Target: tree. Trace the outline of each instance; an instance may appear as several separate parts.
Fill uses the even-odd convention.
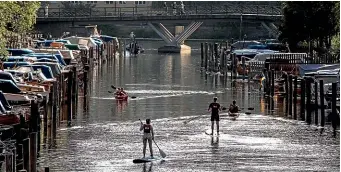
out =
[[[6,44],[7,46],[9,40],[8,38],[12,35],[23,35],[32,29],[33,25],[36,23],[36,19],[37,11],[38,10],[40,6],[40,2],[36,1],[3,1],[1,2],[0,3],[0,19],[1,17],[0,26],[0,56],[7,56],[8,54],[7,50],[6,49]]]
[[[334,35],[336,35],[339,29],[338,24],[338,18],[335,12],[336,6],[340,3],[335,1],[300,1],[288,1],[283,3],[283,7],[282,9],[284,17],[283,18],[282,23],[279,29],[280,33],[279,39],[288,42],[291,49],[295,49],[298,43],[305,41],[312,44],[310,45],[314,47],[316,42],[316,47],[325,47],[329,49],[331,45],[331,40]]]

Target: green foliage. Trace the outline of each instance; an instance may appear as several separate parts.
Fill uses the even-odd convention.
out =
[[[337,16],[339,16],[339,8],[337,8],[340,2],[328,1],[288,1],[283,3],[283,9],[282,9],[284,17],[283,18],[282,24],[279,29],[281,33],[279,37],[280,40],[287,41],[289,44],[291,49],[295,48],[299,42],[303,41],[307,41],[318,42],[320,46],[324,45],[328,48],[330,45],[330,41],[331,37],[338,33],[339,27],[339,21]]]
[[[340,51],[340,34],[335,35],[332,39],[332,49],[335,51]]]
[[[11,35],[24,34],[31,30],[33,26],[36,22],[36,13],[40,6],[40,2],[36,1],[4,1],[0,2],[0,19],[1,17],[0,24],[0,56],[5,56],[9,54],[6,50],[7,38]]]

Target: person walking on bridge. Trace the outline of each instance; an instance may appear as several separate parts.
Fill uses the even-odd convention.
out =
[[[213,101],[209,106],[208,111],[211,111],[211,131],[212,129],[211,135],[213,135],[214,125],[214,121],[216,121],[217,133],[218,136],[219,134],[219,111],[221,111],[221,107],[219,103],[217,103],[217,97],[214,97]]]
[[[185,13],[184,8],[184,4],[181,0],[180,5],[180,15],[184,15]]]
[[[135,35],[132,31],[130,34],[130,38],[133,43],[135,40]]]
[[[166,15],[168,15],[168,7],[166,2],[165,1],[163,6],[165,9]]]
[[[146,150],[147,140],[149,144],[149,145],[150,155],[151,153],[151,158],[153,158],[152,141],[153,139],[154,141],[154,133],[153,128],[151,124],[151,120],[150,119],[146,119],[146,124],[141,123],[140,131],[144,130],[143,131],[143,158],[145,158]]]
[[[176,16],[177,9],[177,5],[175,1],[173,4],[173,15]]]

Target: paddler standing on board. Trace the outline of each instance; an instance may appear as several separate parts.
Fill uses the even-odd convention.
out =
[[[213,101],[209,106],[208,111],[211,111],[211,131],[212,129],[211,135],[213,135],[214,125],[214,121],[216,121],[217,131],[217,135],[219,135],[219,111],[221,111],[221,107],[219,103],[217,103],[217,97],[214,97]]]
[[[153,158],[152,141],[153,139],[154,141],[154,133],[152,125],[151,124],[150,125],[151,121],[150,119],[146,119],[146,124],[141,123],[140,131],[144,130],[143,131],[143,158],[145,158],[146,148],[147,142],[148,140],[150,152],[151,156],[151,158]]]
[[[238,113],[239,109],[239,108],[236,104],[236,103],[235,99],[231,105],[230,103],[229,112],[234,113]]]

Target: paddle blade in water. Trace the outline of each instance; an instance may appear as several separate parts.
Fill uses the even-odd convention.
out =
[[[160,148],[159,150],[160,154],[162,158],[165,158],[167,156],[165,152],[163,152]]]
[[[226,110],[228,108],[224,107],[223,106],[222,110]]]
[[[133,99],[138,97],[135,96],[130,97],[133,98]]]
[[[111,84],[111,88],[116,89],[116,87],[112,85]]]

